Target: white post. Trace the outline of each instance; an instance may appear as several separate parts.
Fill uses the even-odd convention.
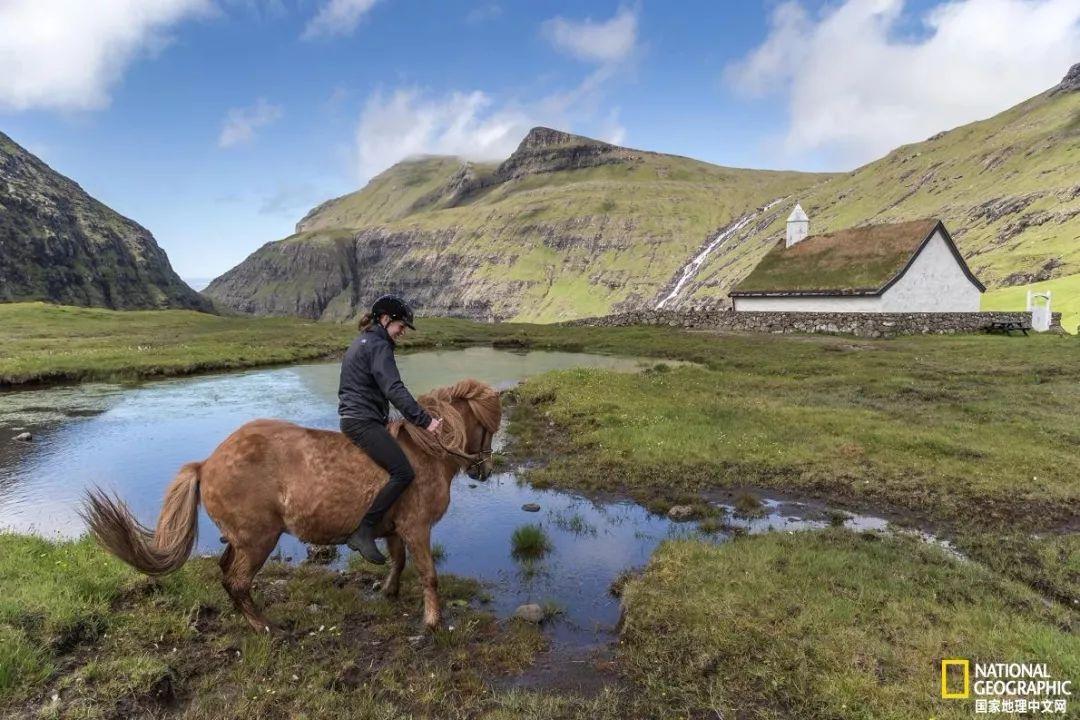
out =
[[[1047,291],[1042,293],[1035,293],[1029,290],[1028,293],[1028,309],[1031,313],[1031,317],[1032,329],[1039,332],[1049,331],[1052,317],[1051,312],[1051,291]],[[1045,301],[1039,305],[1039,300]]]

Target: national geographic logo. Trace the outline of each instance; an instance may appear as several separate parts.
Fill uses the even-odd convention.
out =
[[[966,659],[942,659],[941,664],[941,696],[945,699],[964,699],[970,697],[970,662]],[[961,676],[958,684],[956,676]],[[952,680],[950,683],[950,675]]]
[[[1025,713],[1067,714],[1067,702],[1072,693],[1071,680],[1053,678],[1046,663],[972,663],[969,659],[953,658],[941,660],[941,698],[951,700],[974,698],[974,709],[975,714]]]

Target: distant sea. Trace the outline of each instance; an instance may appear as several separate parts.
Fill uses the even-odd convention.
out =
[[[213,278],[196,277],[194,278],[182,278],[190,287],[197,291],[201,291],[206,288],[213,279]]]

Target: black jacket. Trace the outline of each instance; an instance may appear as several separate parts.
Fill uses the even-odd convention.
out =
[[[388,420],[388,401],[392,403],[410,423],[425,427],[431,422],[431,416],[419,405],[401,380],[394,356],[394,343],[385,328],[376,323],[370,326],[357,337],[346,352],[342,363],[339,386],[339,415],[386,424]]]

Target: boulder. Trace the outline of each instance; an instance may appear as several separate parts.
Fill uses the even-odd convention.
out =
[[[523,604],[516,609],[513,617],[532,623],[541,623],[544,619],[544,612],[541,606],[537,604]]]
[[[541,507],[538,503],[527,503],[522,505],[521,510],[528,512],[536,512],[540,511]]]
[[[669,518],[674,521],[683,521],[692,519],[697,513],[693,506],[687,505],[675,505],[670,508],[667,514]]]
[[[12,438],[17,441],[29,442],[32,440],[32,436],[30,432],[22,432],[16,435]]]

